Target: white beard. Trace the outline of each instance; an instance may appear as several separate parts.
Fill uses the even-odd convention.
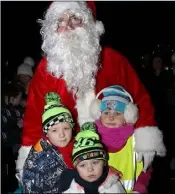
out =
[[[69,91],[78,96],[82,96],[82,94],[90,89],[93,89],[95,85],[95,77],[98,70],[98,63],[99,55],[101,48],[99,42],[99,34],[93,25],[85,28],[83,27],[79,27],[71,31],[60,33],[53,32],[46,36],[42,45],[42,49],[47,56],[47,70],[53,75],[58,78],[63,78],[66,82]]]

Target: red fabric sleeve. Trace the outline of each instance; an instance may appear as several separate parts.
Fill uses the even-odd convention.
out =
[[[45,102],[43,97],[47,90],[47,80],[46,82],[47,76],[45,70],[46,59],[44,58],[43,58],[38,66],[32,79],[29,88],[28,98],[27,101],[26,108],[24,116],[24,125],[22,133],[22,145],[24,146],[28,146],[33,145],[41,138],[42,134],[42,114],[44,107]]]
[[[152,171],[152,167],[150,167],[145,174],[143,171],[138,178],[136,184],[135,183],[133,191],[136,191],[140,193],[141,194],[149,193],[148,192],[147,188],[151,177]]]
[[[97,92],[104,88],[105,87],[109,87],[107,86],[118,84],[124,87],[131,95],[134,101],[134,103],[138,105],[139,111],[139,118],[136,124],[136,128],[140,127],[149,126],[155,126],[154,112],[154,108],[151,101],[150,97],[144,86],[139,79],[136,72],[126,58],[114,50],[110,48],[106,48],[103,52],[101,62],[103,66],[100,74],[102,74],[97,77],[97,84],[99,83],[100,87],[98,89],[97,87]]]
[[[144,86],[139,79],[135,71],[129,63],[124,57],[122,60],[122,65],[125,66],[125,69],[122,69],[122,71],[121,75],[126,77],[126,88],[133,98],[135,104],[137,104],[139,109],[139,118],[136,124],[136,128],[148,126],[155,126],[156,124],[154,117],[156,115],[154,115],[155,113],[153,105],[150,97]],[[126,73],[126,76],[125,75]]]

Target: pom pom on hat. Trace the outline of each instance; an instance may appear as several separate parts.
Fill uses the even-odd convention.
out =
[[[44,134],[47,134],[48,130],[54,125],[57,123],[61,122],[65,122],[69,123],[72,128],[74,128],[75,123],[74,122],[70,111],[62,104],[61,105],[61,100],[59,95],[57,93],[53,92],[50,92],[45,95],[46,106],[45,104],[44,109],[44,111],[42,117],[42,122],[43,130]]]
[[[30,57],[26,57],[23,61],[23,63],[22,64],[18,66],[17,73],[17,75],[23,74],[24,75],[29,75],[31,78],[33,76],[33,72],[32,67],[34,67],[35,63],[33,59]]]
[[[84,160],[94,159],[98,159],[106,161],[108,160],[108,156],[105,150],[104,149],[99,136],[96,132],[96,127],[94,123],[88,122],[86,123],[85,123],[81,126],[80,131],[75,138],[75,141],[72,154],[73,165],[76,166],[77,166],[78,163]]]
[[[122,112],[124,115],[125,121],[128,123],[132,123],[132,124],[136,123],[136,122],[138,118],[138,110],[137,106],[133,103],[133,100],[131,96],[122,86],[118,85],[113,85],[115,86],[112,86],[105,88],[98,93],[95,99],[91,102],[90,109],[90,113],[92,118],[96,120],[100,118],[101,112],[103,112],[105,110],[114,110]],[[98,99],[101,94],[103,94],[103,96],[102,100],[100,100]]]
[[[61,100],[59,95],[57,93],[53,92],[50,92],[46,94],[45,97],[46,105],[50,105],[54,104],[59,105],[61,104]]]
[[[89,131],[92,131],[96,133],[96,127],[94,123],[88,122],[86,123],[85,123],[81,126],[80,131],[81,132],[85,131],[84,132],[84,134],[87,133],[88,135]],[[82,136],[82,134],[79,134],[79,136]]]
[[[99,35],[100,35],[104,34],[105,30],[103,23],[100,21],[96,21],[95,25],[97,32],[98,30]]]
[[[30,57],[25,57],[23,61],[24,63],[30,65],[32,67],[34,67],[35,64],[34,60]]]

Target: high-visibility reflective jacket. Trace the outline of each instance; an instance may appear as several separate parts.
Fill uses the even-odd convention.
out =
[[[134,140],[134,135],[132,135],[128,140],[125,146],[119,152],[113,153],[109,153],[109,165],[122,172],[123,175],[122,180],[121,179],[123,185],[127,192],[128,193],[130,193],[133,189],[138,177],[141,173],[143,169],[143,162],[137,162],[136,159],[136,153],[134,150],[135,141]]]

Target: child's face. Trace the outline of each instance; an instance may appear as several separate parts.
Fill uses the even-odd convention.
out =
[[[102,175],[104,166],[104,162],[105,161],[96,159],[93,159],[89,160],[84,160],[79,163],[78,163],[77,167],[76,167],[79,174],[82,179],[89,182],[93,182],[100,178]]]
[[[120,127],[124,125],[125,123],[124,114],[118,111],[112,110],[106,110],[102,112],[101,115],[101,121],[102,125],[106,126],[104,127],[113,128]]]
[[[20,81],[25,85],[26,85],[30,82],[31,78],[29,75],[21,74],[19,76]]]
[[[71,140],[72,136],[72,129],[69,124],[70,123],[65,122],[62,122],[58,123],[51,127],[48,131],[47,135],[46,135],[49,139],[53,145],[60,147],[66,147]]]
[[[19,95],[15,97],[11,97],[9,100],[9,104],[10,103],[14,106],[18,106],[20,103],[21,98],[22,94],[23,93],[19,93]]]

